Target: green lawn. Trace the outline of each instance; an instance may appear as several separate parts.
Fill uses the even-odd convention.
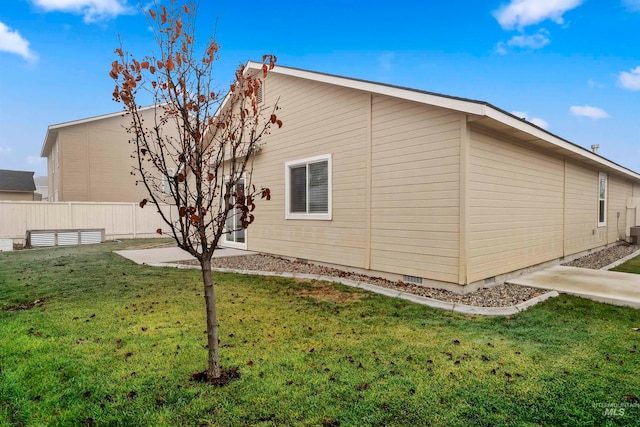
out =
[[[614,268],[612,271],[616,271],[623,272],[640,274],[640,256],[638,256]]]
[[[198,271],[138,266],[110,252],[142,242],[138,241],[73,248],[43,249],[0,254],[0,426],[36,425],[215,426],[302,426],[432,425],[436,426],[633,425],[640,419],[640,407],[625,407],[623,415],[606,414],[601,405],[637,405],[640,394],[639,338],[640,312],[632,309],[616,307],[567,296],[552,299],[517,316],[493,318],[460,315],[326,283],[227,274],[216,275],[221,331],[221,356],[223,367],[238,366],[242,377],[221,388],[191,381],[191,374],[206,368],[204,303]]]

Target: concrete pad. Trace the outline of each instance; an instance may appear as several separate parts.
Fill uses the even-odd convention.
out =
[[[113,251],[117,254],[131,260],[137,264],[149,264],[167,263],[181,261],[196,260],[193,256],[187,252],[177,247],[167,247],[165,248],[154,248],[138,250],[129,250]],[[230,248],[218,248],[214,253],[213,258],[235,256],[252,255],[256,253],[248,251]]]
[[[555,266],[550,268],[539,271],[510,280],[507,283],[544,289],[554,290],[587,298],[597,301],[626,306],[640,308],[640,275],[636,274],[562,266]]]
[[[0,252],[7,251],[13,251],[13,240],[11,239],[0,239]]]

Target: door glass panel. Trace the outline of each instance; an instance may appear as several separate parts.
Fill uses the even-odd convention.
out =
[[[225,226],[227,233],[224,239],[228,242],[241,243],[245,243],[246,239],[246,235],[245,230],[240,227],[240,210],[235,207],[229,212],[225,224]],[[231,189],[232,195],[230,199],[230,203],[235,204],[236,198],[232,196],[234,193],[240,196],[244,195],[244,179],[239,179],[235,187]]]

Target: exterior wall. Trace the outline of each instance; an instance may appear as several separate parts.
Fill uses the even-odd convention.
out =
[[[0,191],[0,200],[17,201],[32,201],[37,200],[33,192],[18,192]]]
[[[13,239],[15,243],[24,244],[27,230],[51,230],[104,228],[106,238],[111,239],[119,238],[152,237],[162,237],[155,232],[159,228],[166,229],[166,225],[154,208],[148,207],[142,210],[137,203],[93,203],[71,202],[60,203],[18,202],[0,201],[0,239]],[[170,214],[170,207],[164,206],[163,210],[166,214]]]
[[[279,116],[285,124],[264,139],[266,144],[255,160],[251,183],[271,188],[272,201],[259,203],[255,222],[247,231],[247,248],[252,250],[357,268],[362,268],[458,283],[459,227],[459,155],[461,115],[447,110],[292,77],[270,74],[265,86],[265,96],[267,105],[279,96]],[[332,217],[330,221],[285,219],[285,162],[317,156],[326,154],[332,155]]]
[[[581,165],[567,159],[566,174],[566,201],[565,224],[565,243],[564,256],[602,246],[607,243],[607,227],[598,227],[598,170]]]
[[[286,256],[356,267],[365,267],[366,196],[368,115],[370,100],[369,94],[271,73],[264,87],[265,105],[271,105],[279,98],[279,116],[283,122],[283,127],[275,130],[263,140],[266,144],[255,158],[252,181],[257,187],[268,187],[271,191],[271,201],[260,200],[255,213],[256,220],[247,231],[247,249]],[[317,156],[331,153],[332,159],[332,220],[301,220],[285,219],[285,162]]]
[[[632,195],[633,189],[633,184],[614,175],[609,174],[608,180],[607,215],[607,243],[611,244],[625,239],[628,232],[626,228],[627,220],[627,199]]]
[[[61,181],[59,198],[57,201],[89,201],[88,162],[88,155],[87,124],[80,124],[72,126],[60,130],[57,142],[60,148],[60,174],[59,178]]]
[[[136,177],[130,174],[137,160],[131,158],[135,148],[129,141],[131,137],[123,127],[128,123],[129,117],[116,116],[65,127],[59,129],[58,143],[60,147],[60,169],[57,176],[50,178],[53,182],[53,188],[60,188],[59,201],[135,202],[139,202],[148,194],[142,185],[135,186]],[[154,112],[152,109],[143,112],[146,122],[151,123]],[[55,148],[49,158],[51,162]],[[166,132],[173,132],[170,128]]]
[[[374,96],[372,106],[371,195],[371,269],[457,283],[459,270],[459,239],[461,114],[445,109],[423,105],[385,96]]]
[[[470,135],[470,153],[468,199],[469,222],[467,226],[468,236],[468,283],[473,282],[561,257],[563,253],[563,208],[564,160],[527,148],[524,144],[503,140],[495,136],[472,128]]]

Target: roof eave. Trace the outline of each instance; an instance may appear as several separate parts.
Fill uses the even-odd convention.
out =
[[[640,174],[592,152],[587,149],[551,133],[492,105],[487,102],[450,96],[379,83],[345,77],[276,65],[272,71],[280,74],[322,82],[348,88],[381,94],[458,111],[467,114],[482,117],[487,117],[526,133],[579,156],[601,165],[606,168],[640,181]],[[262,63],[251,61],[247,61],[247,69],[262,69]]]

